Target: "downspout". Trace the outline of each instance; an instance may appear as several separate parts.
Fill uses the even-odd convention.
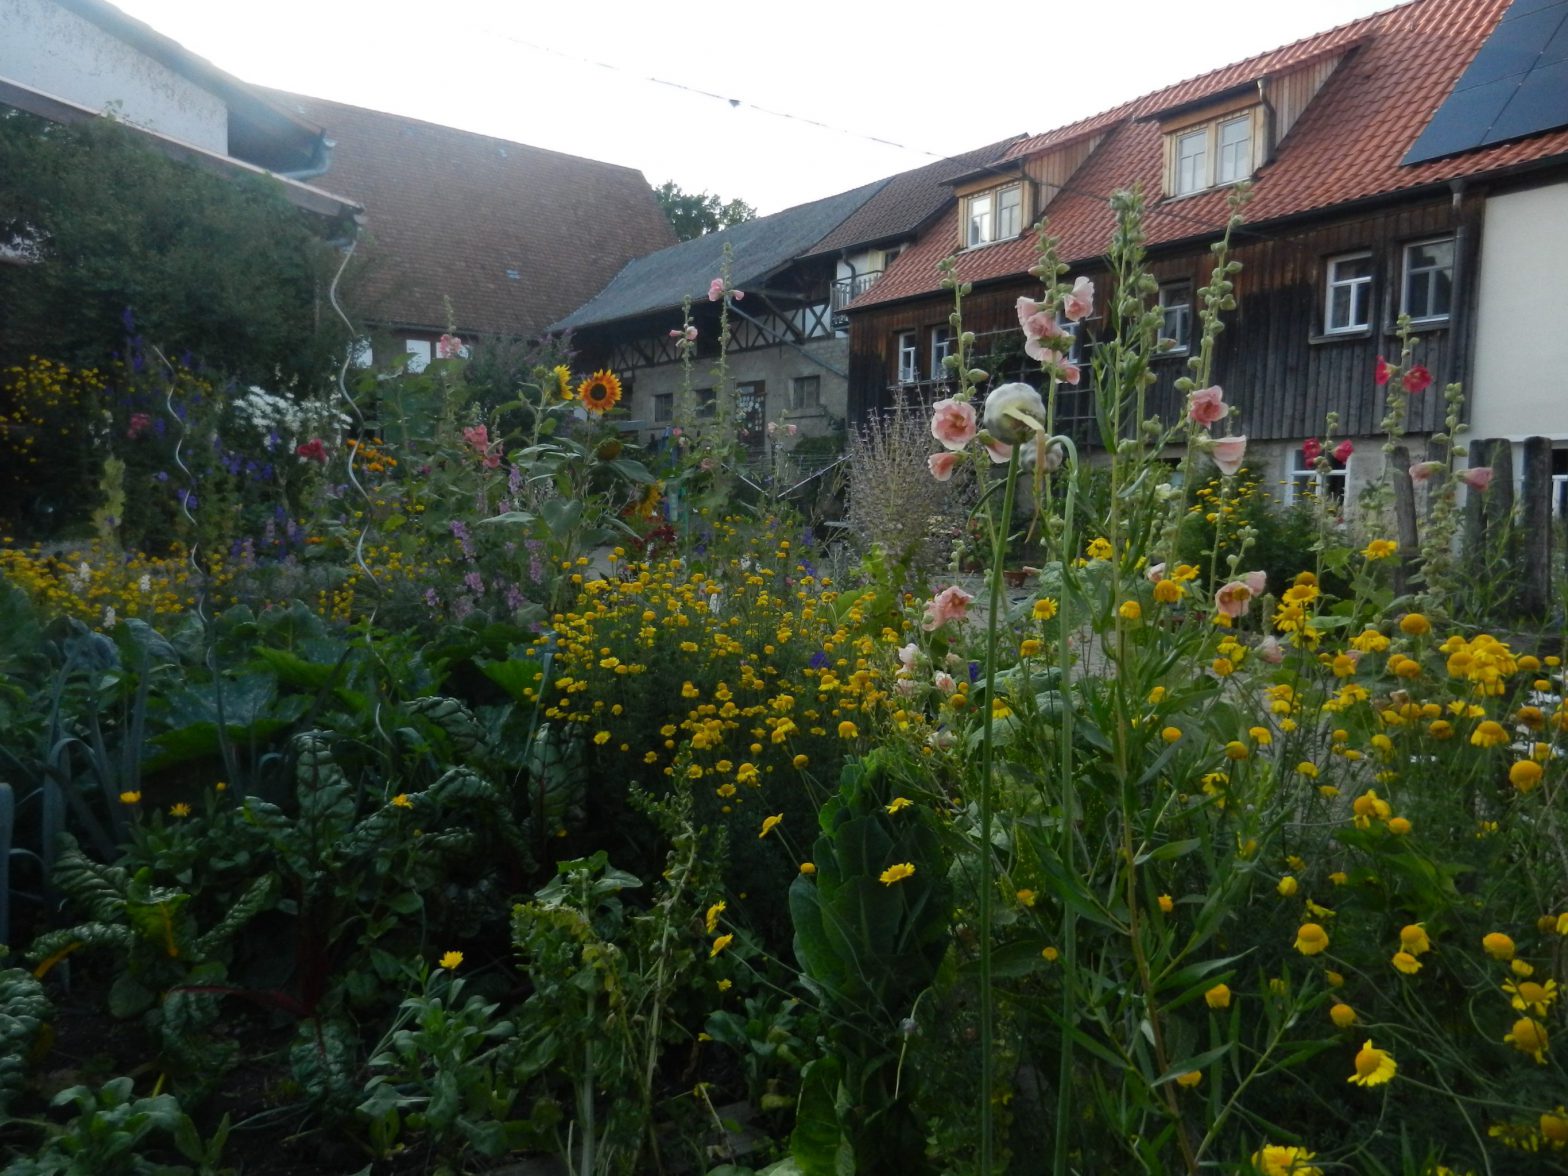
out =
[[[1266,152],[1264,162],[1268,163],[1274,160],[1276,141],[1277,114],[1267,95],[1267,77],[1259,77],[1256,82],[1259,99],[1265,113]]]
[[[1466,389],[1465,416],[1469,417],[1474,395],[1472,364],[1475,323],[1470,311],[1474,301],[1473,292],[1468,279],[1470,234],[1463,212],[1463,204],[1468,185],[1462,177],[1450,182],[1451,196],[1451,217],[1454,224],[1454,253],[1453,298],[1450,327],[1453,353],[1451,382],[1462,383]]]

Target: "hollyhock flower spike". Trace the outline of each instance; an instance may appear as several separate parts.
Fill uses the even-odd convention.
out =
[[[1445,468],[1442,461],[1428,461],[1412,465],[1410,469],[1410,476],[1413,483],[1418,485],[1423,484]]]
[[[1354,452],[1354,445],[1350,439],[1345,439],[1334,448],[1332,452],[1333,458],[1339,463],[1344,464]]]
[[[483,453],[488,449],[490,443],[488,437],[487,426],[481,425],[463,428],[463,439],[478,452]]]
[[[928,457],[928,467],[933,477],[940,482],[945,482],[950,480],[961,457],[959,453],[947,450],[943,450]]]
[[[1302,442],[1302,454],[1304,463],[1309,466],[1315,465],[1322,455],[1323,449],[1321,442],[1315,437]]]
[[[1044,402],[1037,390],[1025,383],[1015,382],[1002,385],[992,390],[986,398],[984,409],[984,428],[995,440],[1011,445],[1019,444],[1043,430],[1046,413]]]
[[[1094,282],[1083,276],[1079,276],[1063,302],[1063,314],[1071,321],[1078,321],[1092,314],[1095,291]]]
[[[931,427],[932,435],[947,449],[955,451],[962,450],[976,436],[977,430],[975,408],[970,402],[948,398],[936,402],[933,406],[933,415]]]
[[[1402,383],[1406,392],[1410,394],[1418,394],[1426,390],[1431,384],[1433,379],[1430,372],[1424,365],[1415,364],[1402,376]]]
[[[1246,578],[1228,583],[1217,590],[1215,596],[1215,607],[1222,614],[1234,620],[1246,614],[1251,602],[1259,593],[1254,591],[1250,579],[1262,573],[1252,573]]]
[[[1458,472],[1458,476],[1469,488],[1483,493],[1489,488],[1493,475],[1492,467],[1471,467]]]
[[[963,621],[966,617],[969,604],[973,601],[973,596],[957,586],[949,586],[927,603],[922,627],[927,631],[933,631],[952,621]]]
[[[1246,435],[1213,439],[1211,446],[1211,457],[1215,464],[1223,475],[1234,476],[1240,469],[1244,461],[1247,442]]]
[[[1222,389],[1218,385],[1191,392],[1188,398],[1188,417],[1197,424],[1208,426],[1223,420],[1228,412],[1228,408],[1224,401]]]
[[[464,351],[464,345],[461,338],[450,334],[442,334],[439,339],[437,347],[438,357],[443,359],[462,358]]]
[[[1390,366],[1382,355],[1378,355],[1374,370],[1374,383],[1380,387],[1386,385],[1391,377]]]

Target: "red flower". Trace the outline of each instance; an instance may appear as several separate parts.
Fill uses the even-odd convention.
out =
[[[1402,377],[1403,388],[1410,394],[1419,394],[1431,385],[1432,381],[1431,373],[1422,364],[1415,364]]]
[[[1333,449],[1332,454],[1333,458],[1341,464],[1345,463],[1355,450],[1351,439],[1345,439]]]
[[[317,437],[296,447],[296,453],[299,457],[325,464],[329,458],[323,440]]]
[[[1374,381],[1377,386],[1385,386],[1390,380],[1390,368],[1384,356],[1378,355],[1374,372]]]
[[[136,439],[149,430],[152,425],[152,419],[149,414],[141,412],[131,413],[127,435],[129,439]]]
[[[1306,440],[1302,446],[1302,453],[1304,465],[1309,466],[1315,465],[1322,455],[1323,449],[1320,441],[1314,437]]]

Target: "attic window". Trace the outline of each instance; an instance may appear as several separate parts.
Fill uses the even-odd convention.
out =
[[[1254,104],[1239,110],[1230,109],[1216,115],[1167,130],[1165,136],[1165,191],[1168,196],[1182,196],[1248,180],[1263,157],[1261,149],[1265,124],[1262,104]]]
[[[1023,187],[1022,182],[1015,182],[970,195],[963,199],[965,235],[963,244],[966,249],[1016,237],[1024,228]]]

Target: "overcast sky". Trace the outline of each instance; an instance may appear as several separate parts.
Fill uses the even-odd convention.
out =
[[[417,0],[115,0],[119,7],[243,80],[368,107],[642,169],[648,180],[745,199],[765,214],[1020,133],[1049,130],[1154,89],[1391,6],[1386,0],[1187,0],[1028,5],[835,0],[678,6],[625,0]]]

